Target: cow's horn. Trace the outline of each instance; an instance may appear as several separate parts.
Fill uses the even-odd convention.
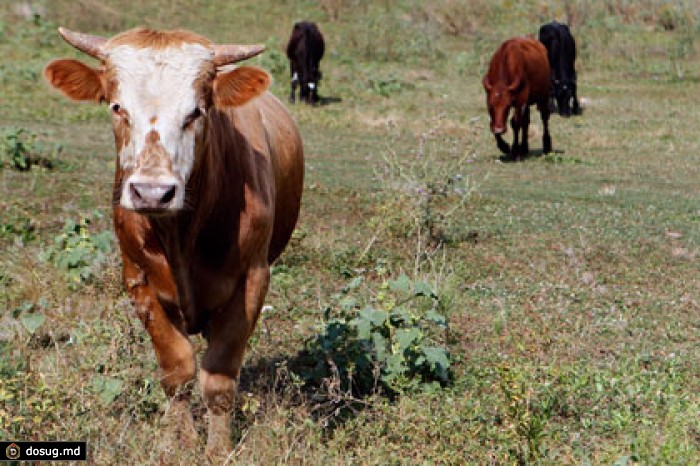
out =
[[[101,60],[106,57],[103,47],[107,39],[103,37],[87,34],[72,31],[59,26],[58,31],[62,38],[68,43],[79,50],[93,57]]]
[[[215,54],[213,59],[216,66],[222,66],[244,60],[255,56],[263,52],[265,49],[265,45],[215,45],[214,50]]]

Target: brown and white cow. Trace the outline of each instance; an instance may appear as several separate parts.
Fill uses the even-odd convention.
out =
[[[151,337],[162,373],[162,384],[171,402],[165,417],[167,433],[179,435],[178,443],[191,446],[197,438],[189,405],[189,394],[196,368],[194,351],[187,335],[202,332],[209,342],[198,375],[209,416],[207,455],[215,460],[229,453],[230,419],[236,386],[247,342],[259,317],[270,279],[270,266],[286,245],[298,219],[303,181],[303,147],[298,129],[283,105],[267,91],[270,79],[266,71],[250,66],[235,67],[231,64],[263,52],[263,46],[214,45],[210,40],[188,31],[129,30],[109,39],[60,29],[60,34],[69,44],[101,61],[96,69],[72,59],[59,59],[47,64],[44,74],[49,83],[73,100],[108,102],[111,113],[117,152],[113,218],[123,260],[123,278],[138,315]]]
[[[536,104],[543,122],[543,153],[550,153],[552,147],[548,124],[550,114],[549,103],[551,82],[550,77],[550,68],[545,47],[536,39],[528,37],[516,37],[503,42],[492,57],[488,71],[482,82],[487,96],[487,106],[490,116],[490,128],[496,139],[498,147],[503,153],[517,159],[528,154],[528,128],[530,121],[530,105]],[[511,123],[513,131],[513,142],[511,147],[504,141],[502,136],[506,131],[508,115],[511,108],[513,108]],[[519,142],[519,135],[522,130],[522,138]]]

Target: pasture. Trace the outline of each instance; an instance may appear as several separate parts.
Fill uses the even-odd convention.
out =
[[[160,388],[153,349],[120,284],[121,262],[112,232],[110,207],[115,154],[107,106],[70,103],[43,82],[42,69],[54,57],[75,57],[93,65],[59,38],[57,26],[108,36],[130,27],[189,28],[220,42],[265,43],[268,51],[248,62],[268,70],[274,77],[272,92],[286,102],[290,86],[284,47],[295,20],[317,21],[327,43],[319,92],[324,104],[289,106],[303,134],[306,154],[306,181],[300,221],[292,242],[275,266],[263,316],[247,352],[234,424],[232,464],[694,464],[700,462],[700,119],[700,9],[696,1],[439,1],[329,0],[230,2],[187,1],[61,0],[26,2],[5,0],[0,8],[0,440],[87,440],[93,464],[157,464],[158,425],[168,401]],[[481,80],[493,52],[506,37],[532,33],[551,19],[569,22],[578,45],[578,87],[584,115],[549,120],[554,153],[541,156],[541,124],[533,115],[530,140],[531,156],[518,163],[503,163],[489,128]],[[449,351],[450,375],[446,383],[413,379],[399,370],[374,371],[389,382],[349,388],[343,377],[352,366],[318,375],[323,341],[341,348],[347,337],[333,332],[367,309],[404,312],[423,344]],[[200,465],[204,446],[173,462]],[[193,406],[199,428],[204,408],[196,395]],[[397,327],[386,321],[380,331],[396,337]]]

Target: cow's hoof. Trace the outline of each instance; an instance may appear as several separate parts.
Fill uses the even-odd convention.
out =
[[[229,458],[232,453],[231,443],[229,438],[230,430],[231,414],[227,413],[226,414],[216,415],[209,413],[208,437],[205,452],[208,462],[213,465],[221,465],[230,463]]]
[[[188,399],[172,399],[161,421],[163,427],[162,436],[160,440],[161,464],[177,464],[177,462],[171,463],[167,463],[172,459],[178,457],[177,452],[184,452],[192,450],[198,443],[198,436],[190,409]]]
[[[499,150],[505,155],[511,155],[512,151],[511,152],[511,147],[506,143],[498,140],[497,145]]]
[[[551,138],[547,137],[545,137],[543,143],[543,153],[546,154],[552,152],[552,147]]]

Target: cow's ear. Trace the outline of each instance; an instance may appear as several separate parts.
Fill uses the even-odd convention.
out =
[[[44,68],[44,77],[51,85],[73,100],[84,101],[93,101],[100,102],[106,99],[101,77],[102,71],[89,67],[78,60],[68,59],[59,59],[51,62]]]
[[[217,75],[214,81],[214,101],[217,106],[221,107],[242,105],[266,91],[270,84],[271,79],[269,74],[263,70],[259,68],[251,66],[242,66],[231,71],[223,73]]]

